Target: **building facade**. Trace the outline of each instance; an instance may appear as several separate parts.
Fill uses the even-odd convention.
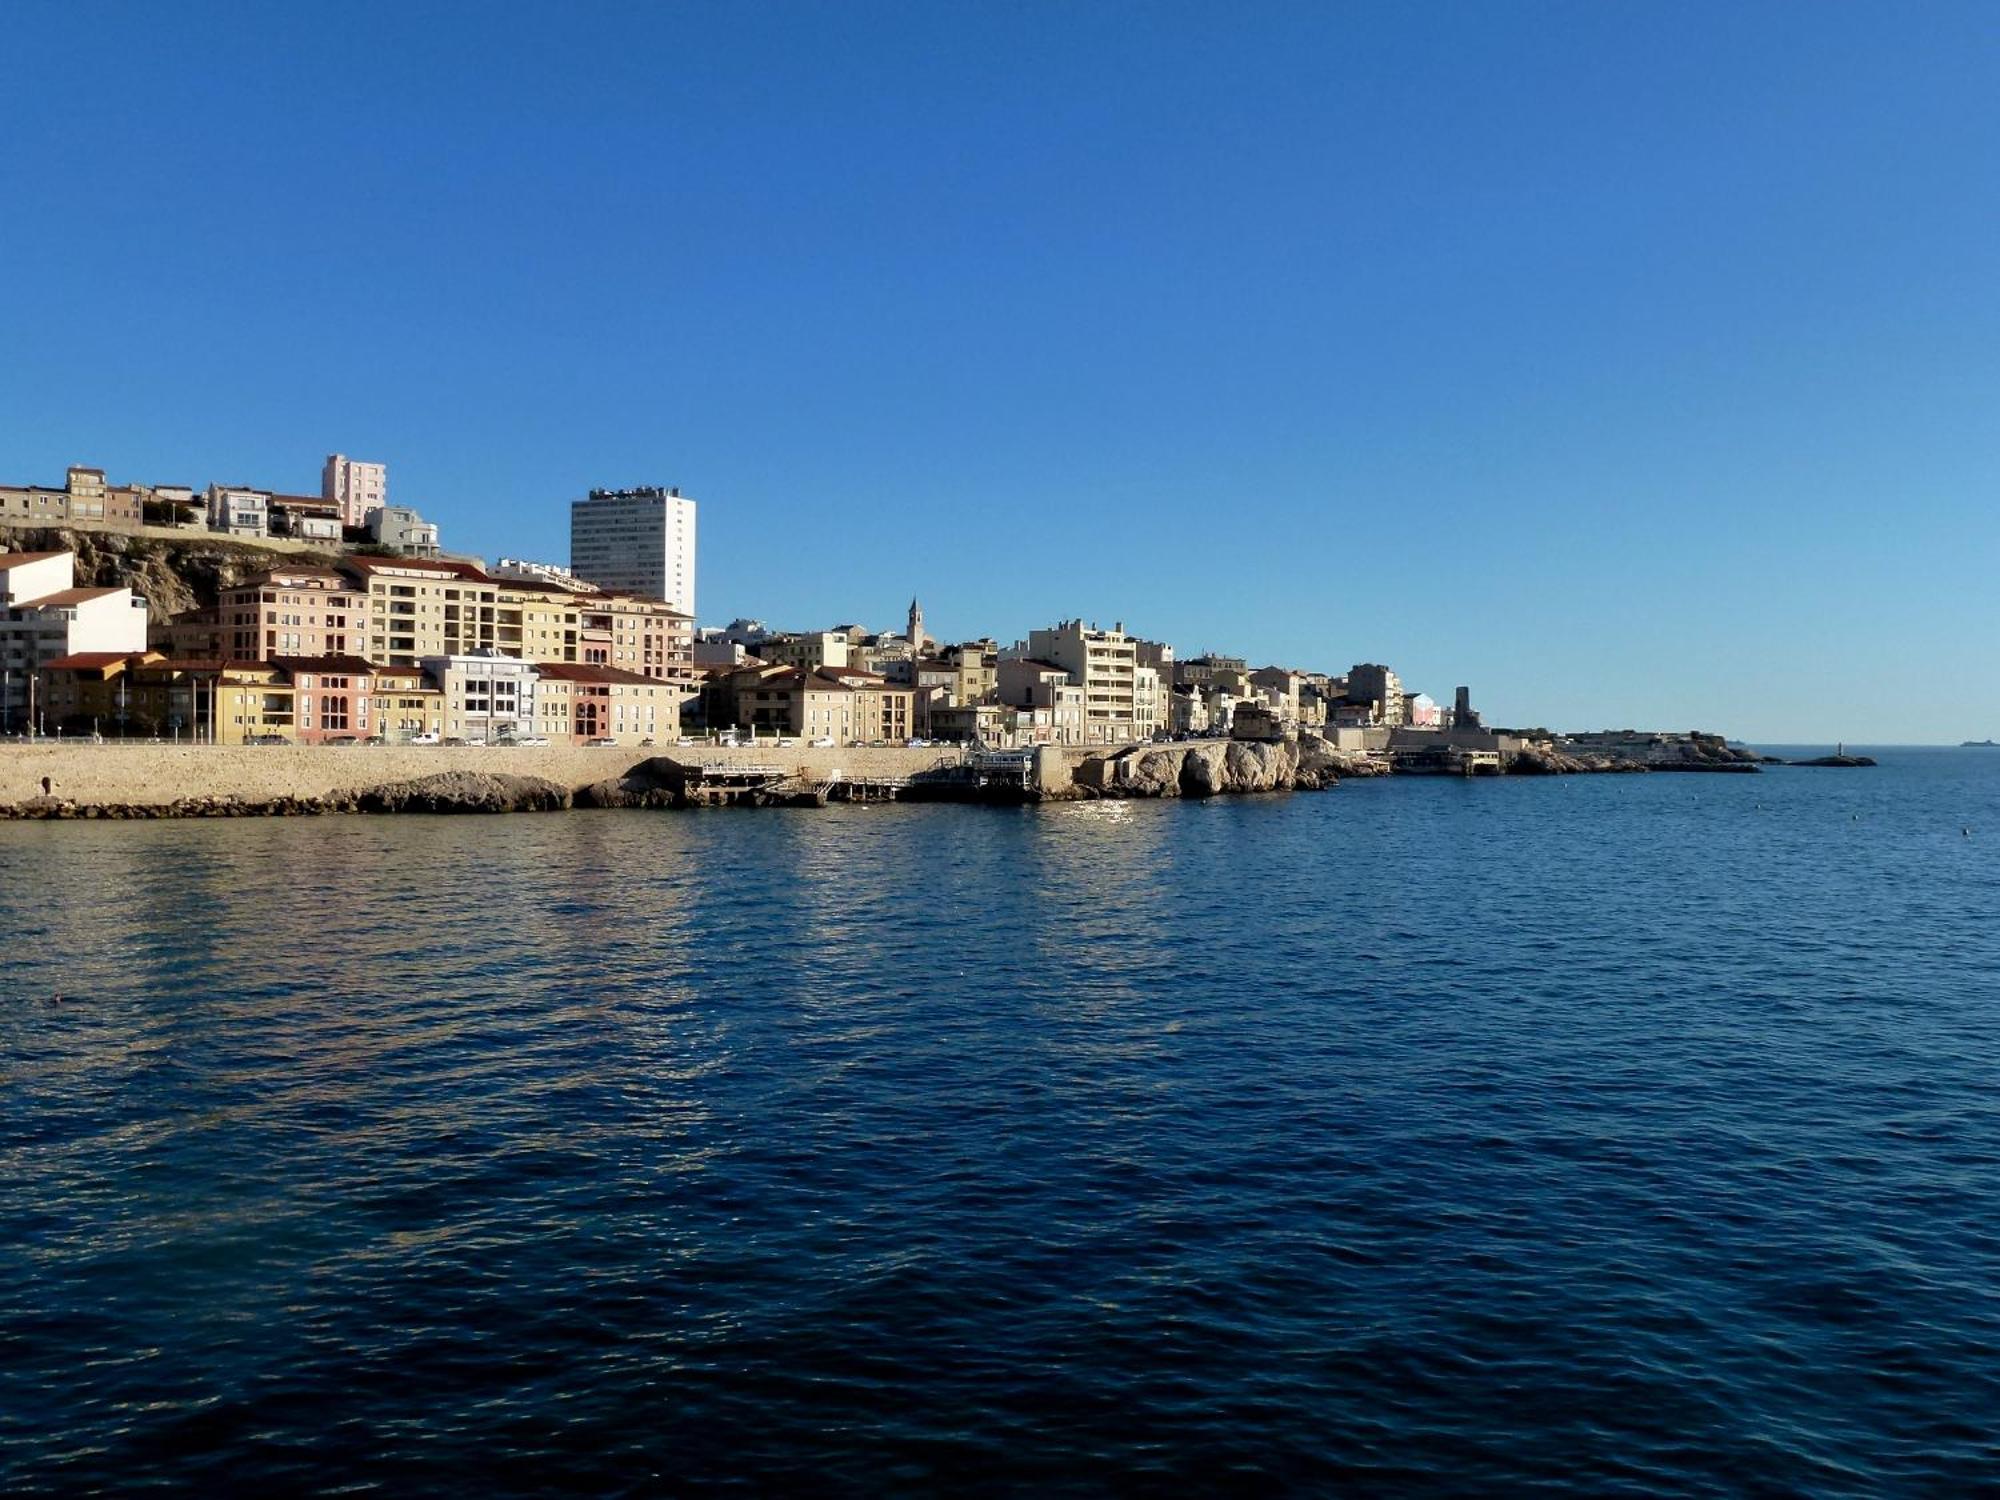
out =
[[[537,734],[535,711],[535,665],[488,648],[464,654],[428,657],[420,665],[441,690],[445,737],[488,744]]]
[[[546,663],[536,665],[535,712],[538,733],[556,743],[587,744],[606,741],[619,745],[656,743],[679,734],[679,691],[660,680],[610,667],[568,663]]]
[[[997,694],[1002,703],[1019,711],[1036,744],[1078,745],[1085,744],[1085,689],[1073,681],[1069,672],[1059,665],[1031,658],[1003,657],[997,666]]]

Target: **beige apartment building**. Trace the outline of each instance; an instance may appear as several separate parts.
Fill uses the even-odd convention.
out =
[[[492,586],[480,589],[477,570],[461,564],[375,557],[351,557],[340,565],[367,600],[365,649],[359,653],[378,665],[413,666],[428,657],[461,655],[494,643]]]
[[[736,670],[716,681],[705,694],[711,728],[736,727],[767,735],[790,736],[811,740],[826,738],[838,744],[900,743],[913,733],[915,695],[908,686],[889,683],[877,674],[856,669],[808,671],[782,666],[753,666]]]
[[[663,681],[611,667],[569,663],[538,663],[535,668],[535,719],[538,733],[556,743],[588,744],[607,740],[620,746],[658,743],[679,733],[679,691]]]
[[[1346,702],[1367,707],[1372,723],[1393,727],[1401,725],[1404,718],[1404,693],[1399,677],[1393,670],[1374,662],[1353,665],[1346,677]]]
[[[367,600],[343,574],[319,569],[270,569],[219,593],[210,636],[216,656],[225,661],[266,661],[278,656],[299,657],[361,656],[366,634]],[[205,650],[193,650],[189,655],[207,655]]]
[[[609,666],[676,685],[685,694],[694,691],[693,650],[693,617],[660,600],[629,594],[613,594],[589,596],[567,595],[577,612],[582,652],[562,659]]]
[[[866,744],[879,741],[890,744],[901,743],[915,733],[915,694],[910,687],[891,683],[877,673],[851,668],[818,673],[820,677],[837,679],[853,693],[851,738],[854,742]]]
[[[1139,665],[1139,643],[1118,625],[1105,631],[1076,620],[1067,620],[1050,629],[1033,631],[1021,655],[1063,669],[1084,694],[1082,744],[1116,744],[1151,738],[1164,723],[1160,673],[1154,668]]]

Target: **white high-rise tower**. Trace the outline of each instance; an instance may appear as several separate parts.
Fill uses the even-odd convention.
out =
[[[622,490],[592,490],[586,499],[571,503],[571,569],[578,577],[607,590],[624,591],[663,601],[691,617],[695,612],[696,554],[696,503],[675,489],[645,487]]]

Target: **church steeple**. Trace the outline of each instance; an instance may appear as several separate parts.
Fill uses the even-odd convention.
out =
[[[908,635],[913,655],[921,656],[927,639],[924,630],[923,614],[919,601],[913,596],[909,609],[908,626]]]

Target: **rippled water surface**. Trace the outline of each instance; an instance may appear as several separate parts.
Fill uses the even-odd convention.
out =
[[[656,1493],[725,1483],[837,1493],[1282,1488],[1413,1494],[1962,1494],[2000,1479],[2000,752],[1901,752],[1876,771],[1350,784],[1326,795],[1000,811],[956,808],[0,826],[0,1489],[12,1493]]]

